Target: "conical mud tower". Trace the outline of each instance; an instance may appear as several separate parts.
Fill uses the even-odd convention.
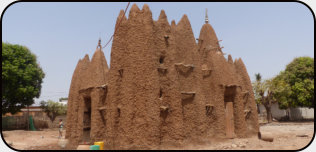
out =
[[[85,59],[80,60],[74,72],[70,88],[67,118],[66,136],[74,146],[82,142],[105,141],[105,149],[159,149],[174,146],[182,146],[188,143],[199,142],[214,138],[240,138],[255,135],[259,132],[257,111],[255,103],[250,80],[244,64],[241,59],[233,61],[230,55],[225,59],[214,30],[206,17],[206,22],[201,29],[199,37],[196,42],[187,14],[183,16],[177,25],[174,20],[169,24],[165,13],[162,9],[158,21],[153,21],[151,11],[146,3],[141,10],[134,4],[131,9],[128,18],[124,17],[124,10],[120,11],[115,28],[117,29],[113,39],[111,54],[111,65],[109,69],[101,47],[100,41],[91,61],[86,54]]]

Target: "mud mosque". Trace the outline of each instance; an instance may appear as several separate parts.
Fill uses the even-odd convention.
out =
[[[203,139],[228,138],[243,138],[258,134],[259,130],[257,111],[250,79],[244,64],[240,58],[233,60],[230,54],[226,59],[213,28],[208,22],[207,15],[205,22],[200,31],[199,39],[195,38],[187,15],[183,15],[180,21],[176,24],[174,20],[169,24],[165,13],[162,9],[158,20],[154,21],[149,7],[145,4],[141,10],[134,3],[127,19],[122,9],[116,21],[116,32],[112,41],[110,68],[108,66],[100,42],[91,60],[88,55],[79,60],[73,74],[69,94],[67,117],[66,137],[73,146],[83,142],[105,141],[105,149],[157,149],[170,146],[179,146],[189,143],[199,142]]]

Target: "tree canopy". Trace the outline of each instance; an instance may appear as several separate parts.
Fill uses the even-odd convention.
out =
[[[304,107],[314,107],[314,59],[310,57],[297,57],[292,62],[287,65],[285,71],[281,71],[279,75],[276,76],[273,80],[273,85],[279,89],[275,93],[275,97],[279,103],[280,107],[282,108],[295,107],[299,106]]]
[[[41,108],[45,111],[47,115],[50,119],[53,122],[58,115],[61,115],[66,114],[67,110],[67,105],[63,105],[62,103],[51,101],[53,100],[48,100],[47,102],[43,101],[41,101]]]
[[[30,105],[34,103],[34,97],[39,97],[41,92],[41,87],[42,81],[45,75],[43,71],[37,62],[36,57],[27,47],[19,45],[15,45],[7,43],[2,43],[2,114],[9,112],[13,114],[17,112],[22,108],[26,106]]]

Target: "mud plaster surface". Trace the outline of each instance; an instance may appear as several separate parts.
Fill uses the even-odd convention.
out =
[[[198,41],[196,41],[187,15],[183,16],[177,25],[173,20],[169,25],[164,11],[162,10],[158,20],[154,21],[148,6],[144,5],[141,11],[137,6],[133,5],[130,11],[128,18],[124,17],[119,25],[118,23],[124,13],[122,9],[117,19],[117,31],[114,36],[111,53],[111,68],[106,64],[106,60],[101,49],[97,48],[91,60],[87,55],[79,61],[73,75],[69,95],[67,118],[68,123],[66,136],[74,146],[83,141],[83,136],[85,101],[89,99],[91,103],[91,117],[90,142],[104,140],[106,149],[157,149],[170,146],[182,146],[189,142],[194,143],[206,138],[225,138],[226,134],[225,100],[233,100],[233,111],[234,137],[244,137],[256,134],[259,128],[256,108],[250,80],[244,64],[241,59],[233,60],[230,54],[227,61],[222,53],[214,30],[210,24],[203,24]],[[225,97],[226,88],[235,88],[233,96]]]

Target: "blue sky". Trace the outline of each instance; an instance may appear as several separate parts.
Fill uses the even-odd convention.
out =
[[[252,81],[255,73],[261,73],[264,79],[270,78],[278,74],[290,62],[296,57],[303,56],[314,57],[314,22],[312,14],[308,8],[302,4],[294,2],[280,3],[257,2],[253,3],[246,2],[242,3],[223,3],[219,2],[187,3],[163,3],[153,2],[148,4],[152,12],[154,20],[157,20],[161,9],[165,10],[170,24],[173,19],[178,23],[184,13],[188,15],[195,37],[198,37],[201,28],[204,23],[205,12],[205,8],[208,8],[209,23],[212,25],[219,39],[223,40],[220,45],[224,46],[223,52],[232,55],[233,59],[242,57]],[[104,45],[113,33],[117,17],[121,9],[125,9],[127,2],[113,3],[102,2],[94,3],[40,3],[20,2],[9,7],[4,14],[2,24],[2,41],[27,46],[37,57],[39,63],[46,74],[42,87],[42,92],[41,97],[35,101],[51,99],[57,101],[61,97],[67,97],[73,72],[79,59],[83,58],[86,53],[91,57],[96,47],[100,36]],[[109,65],[110,59],[111,43],[103,50]],[[128,10],[136,3],[141,9],[144,3],[141,2],[132,2]]]

